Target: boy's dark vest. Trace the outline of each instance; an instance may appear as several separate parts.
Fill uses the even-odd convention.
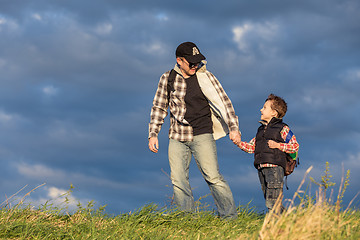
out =
[[[258,165],[267,163],[274,164],[281,166],[285,169],[286,165],[287,158],[286,154],[278,149],[272,149],[268,147],[268,140],[274,140],[275,142],[279,142],[283,143],[285,142],[280,133],[282,129],[286,124],[282,122],[282,119],[272,118],[268,125],[263,125],[259,127],[256,137],[255,150],[255,159],[254,164],[255,168],[258,168]]]

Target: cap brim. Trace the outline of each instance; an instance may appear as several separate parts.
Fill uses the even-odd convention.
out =
[[[197,63],[201,62],[201,61],[206,59],[201,53],[196,55],[192,55],[184,56],[184,58],[190,63]]]

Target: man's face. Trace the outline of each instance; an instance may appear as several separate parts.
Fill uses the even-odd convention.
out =
[[[185,78],[189,77],[195,74],[200,63],[193,64],[189,64],[189,63],[186,59],[182,57],[178,57],[177,60],[177,62],[179,65],[183,75]]]

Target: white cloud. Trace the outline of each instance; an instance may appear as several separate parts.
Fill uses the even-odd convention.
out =
[[[67,212],[70,212],[78,209],[79,204],[84,207],[90,202],[90,199],[76,197],[72,191],[59,188],[53,186],[47,187],[48,186],[42,187],[40,185],[40,188],[33,192],[32,191],[32,195],[41,195],[38,197],[29,197],[25,198],[24,203],[25,205],[29,204],[33,207],[37,208],[45,205],[50,206],[53,208],[57,208]]]
[[[2,17],[0,15],[0,32],[2,32],[4,30],[9,30],[9,32],[14,31],[15,31],[19,28],[17,23],[16,22],[11,20],[12,19],[6,19],[8,18]]]
[[[57,198],[66,194],[67,192],[66,190],[57,188],[55,187],[51,187],[48,189],[48,193],[47,195],[52,198],[52,199]]]
[[[53,86],[45,86],[42,90],[45,95],[49,96],[53,96],[57,94],[58,90],[58,89]]]
[[[267,51],[270,50],[268,45],[265,48],[264,44],[268,43],[274,40],[278,34],[279,30],[279,24],[272,22],[266,22],[262,24],[258,23],[253,23],[249,22],[242,25],[233,27],[232,31],[233,33],[233,40],[237,45],[239,50],[246,52],[251,51],[251,46],[255,45],[263,51]]]
[[[93,186],[94,188],[99,187],[105,187],[117,190],[129,189],[133,187],[133,184],[129,183],[124,183],[112,181],[108,180],[108,179],[90,176],[84,174],[67,171],[57,169],[53,169],[44,165],[39,164],[31,165],[24,163],[17,163],[16,167],[18,171],[22,176],[37,180],[42,181],[50,182],[54,184],[63,184],[65,179],[68,181],[77,185],[82,185]]]
[[[165,55],[163,54],[168,54],[169,51],[165,44],[162,42],[157,40],[147,44],[143,44],[141,47],[146,53],[151,54],[158,56]]]
[[[156,18],[160,21],[168,21],[169,20],[168,16],[164,13],[160,13],[156,15]]]
[[[233,30],[232,30],[234,35],[233,39],[237,44],[239,49],[243,51],[246,51],[247,49],[247,43],[245,37],[246,33],[252,30],[253,29],[253,25],[247,24],[242,25],[244,26],[238,26],[233,28]]]
[[[6,128],[16,126],[23,121],[25,120],[19,116],[19,115],[6,112],[6,111],[0,109],[0,125],[2,125],[6,127]]]
[[[0,130],[10,131],[15,128],[15,129],[23,124],[27,123],[28,121],[27,119],[20,115],[16,113],[10,113],[4,110],[0,109],[0,127],[2,127],[4,128]]]
[[[104,24],[100,24],[96,27],[95,32],[100,35],[107,35],[111,33],[113,29],[113,25],[110,23],[102,23]]]
[[[353,83],[358,82],[360,82],[360,69],[350,69],[352,70],[348,70],[342,77],[344,78],[345,82]]]
[[[11,119],[12,121],[14,117],[12,115],[5,113],[6,112],[0,110],[0,123],[7,123],[11,121]]]
[[[35,20],[41,21],[42,19],[41,15],[37,13],[33,13],[35,14],[32,14],[32,18],[37,19]]]
[[[60,178],[65,178],[65,176],[63,172],[54,170],[47,167],[46,166],[37,164],[38,165],[30,165],[23,163],[17,165],[17,169],[19,173],[27,177],[34,178],[46,178],[55,178],[53,177]]]

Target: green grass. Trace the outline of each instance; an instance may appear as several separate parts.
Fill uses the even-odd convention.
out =
[[[360,239],[360,213],[359,209],[344,208],[341,204],[341,199],[348,184],[348,175],[345,181],[339,186],[339,195],[334,204],[326,195],[326,191],[335,184],[329,184],[330,176],[327,168],[320,184],[313,180],[319,187],[316,198],[308,196],[300,190],[304,179],[290,203],[300,200],[298,205],[291,204],[283,214],[277,214],[277,209],[264,215],[259,213],[248,205],[238,207],[238,220],[227,220],[218,218],[214,212],[201,205],[196,213],[185,213],[174,209],[162,208],[152,204],[146,205],[135,211],[115,216],[106,214],[103,207],[95,209],[91,201],[86,207],[80,206],[69,214],[66,199],[63,207],[56,206],[49,202],[36,209],[28,205],[24,205],[22,199],[13,208],[8,201],[0,205],[0,239],[146,239],[261,239],[265,240],[300,239]]]
[[[118,216],[108,216],[101,211],[97,211],[91,208],[83,208],[70,215],[61,213],[57,210],[47,209],[43,209],[33,210],[29,207],[12,209],[3,208],[0,212],[0,239],[237,239],[240,235],[248,237],[256,233],[260,230],[263,220],[262,216],[245,207],[239,209],[239,216],[238,220],[224,220],[214,216],[213,211],[204,211],[190,214],[175,210],[169,211],[151,204],[147,205],[132,213],[123,214]]]
[[[277,239],[360,239],[360,214],[358,210],[337,211],[335,206],[325,204],[310,204],[304,208],[300,206],[289,208],[287,212],[281,215],[270,213],[263,216],[244,206],[238,208],[239,216],[237,220],[226,220],[216,217],[213,212],[204,210],[197,213],[189,214],[174,210],[170,211],[151,204],[143,207],[136,211],[116,216],[108,216],[100,210],[95,210],[91,208],[82,208],[71,214],[64,214],[58,209],[39,209],[35,210],[30,207],[4,208],[0,210],[0,239]]]

